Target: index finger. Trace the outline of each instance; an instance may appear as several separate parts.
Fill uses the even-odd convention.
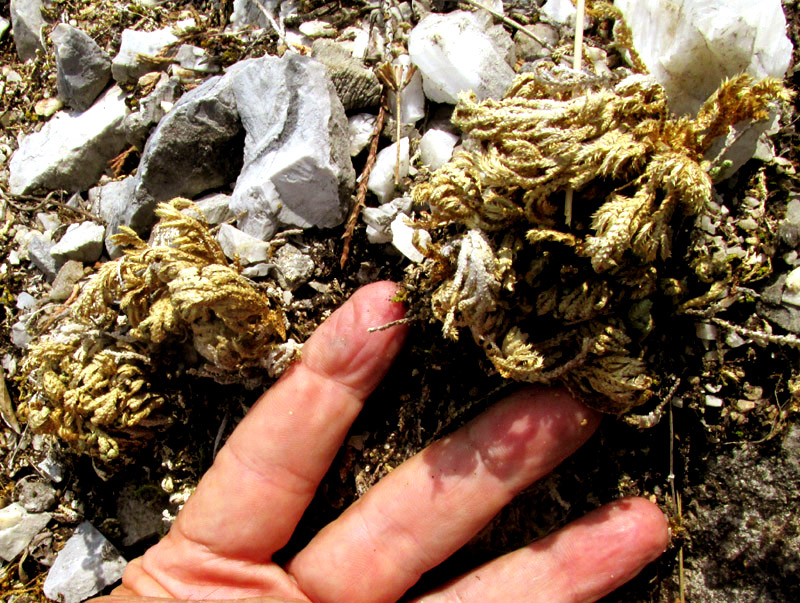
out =
[[[393,283],[381,282],[362,288],[324,322],[305,344],[301,360],[262,396],[233,433],[185,506],[168,536],[158,545],[167,556],[170,549],[184,551],[187,543],[215,556],[259,563],[268,561],[273,553],[286,544],[366,398],[380,381],[402,345],[406,329],[400,327],[369,333],[368,328],[386,324],[403,316],[403,305],[390,301],[397,287]]]

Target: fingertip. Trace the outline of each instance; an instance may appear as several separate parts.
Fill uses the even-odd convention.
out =
[[[620,520],[628,524],[627,528],[623,527],[620,532],[631,536],[641,554],[642,562],[642,567],[658,557],[665,551],[670,541],[670,530],[667,518],[658,505],[643,497],[626,497],[609,504],[611,511],[620,514]]]
[[[405,313],[403,304],[393,300],[398,286],[391,281],[381,281],[363,287],[357,291],[321,325],[304,346],[302,361],[307,367],[336,381],[365,392],[375,387],[402,346],[407,330],[406,325],[396,325],[385,329],[373,330],[390,324],[402,318]]]

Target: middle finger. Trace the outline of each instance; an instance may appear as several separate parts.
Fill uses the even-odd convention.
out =
[[[314,601],[369,601],[396,600],[427,571],[442,562],[470,539],[506,504],[521,490],[550,471],[589,438],[599,423],[599,415],[571,398],[565,391],[526,388],[509,397],[454,434],[435,443],[396,469],[320,533],[292,560],[287,568],[303,591]]]

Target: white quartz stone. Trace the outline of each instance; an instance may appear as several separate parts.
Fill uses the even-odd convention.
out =
[[[368,189],[376,195],[381,203],[385,203],[391,200],[395,189],[395,167],[397,163],[397,155],[398,143],[394,143],[378,153],[368,181]],[[399,178],[403,178],[409,174],[409,139],[405,137],[399,141],[400,149]]]
[[[652,74],[666,89],[672,110],[678,114],[694,113],[724,79],[746,71],[758,80],[768,76],[783,78],[791,59],[792,45],[786,35],[786,21],[780,0],[676,0],[616,0],[615,5],[622,11],[631,30],[635,47]]]
[[[408,217],[403,214],[398,214],[391,224],[392,239],[392,243],[402,254],[415,263],[419,263],[423,261],[425,257],[418,248],[426,249],[431,240],[430,236],[426,231],[414,228],[407,223]],[[416,232],[417,245],[413,244]]]
[[[435,170],[449,161],[452,156],[454,148],[458,140],[458,136],[447,131],[436,129],[430,129],[422,137],[419,144],[421,161],[423,165],[427,167],[431,170]]]
[[[464,11],[455,11],[447,14],[431,14],[422,19],[409,35],[409,52],[412,62],[420,69],[425,95],[434,102],[456,104],[460,92],[473,91],[480,100],[502,97],[514,77],[514,72],[506,60],[513,48],[513,43],[509,34],[496,26],[487,26],[487,21],[480,15]]]

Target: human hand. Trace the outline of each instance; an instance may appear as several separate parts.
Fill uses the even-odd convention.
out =
[[[398,326],[369,334],[366,329],[401,318],[402,306],[389,301],[396,287],[387,281],[362,288],[321,326],[304,346],[302,358],[255,405],[228,440],[165,538],[127,566],[122,586],[96,603],[133,603],[149,596],[182,599],[239,599],[362,602],[392,601],[401,597],[426,571],[438,565],[475,535],[519,491],[546,474],[588,439],[599,423],[600,416],[558,389],[522,388],[455,433],[440,440],[395,469],[321,532],[283,568],[271,561],[272,555],[286,544],[367,396],[379,383],[403,343],[406,327]],[[664,550],[669,539],[665,518],[653,503],[633,497],[608,504],[547,537],[471,571],[424,597],[424,601],[592,601],[624,584]]]

